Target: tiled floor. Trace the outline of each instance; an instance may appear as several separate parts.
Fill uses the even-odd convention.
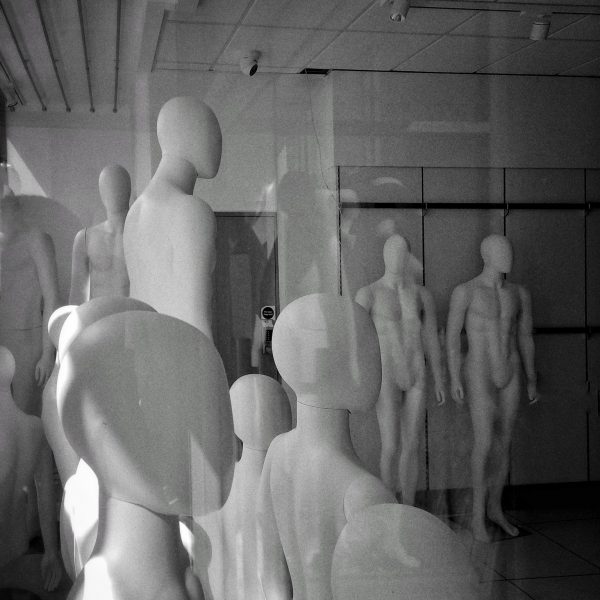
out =
[[[479,575],[481,600],[600,600],[600,506],[596,509],[564,509],[532,511],[518,510],[508,512],[509,517],[524,533],[517,538],[505,539],[486,544],[473,541],[463,518],[455,517],[447,521],[468,548],[474,565]]]

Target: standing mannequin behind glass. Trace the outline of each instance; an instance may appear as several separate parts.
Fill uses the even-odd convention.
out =
[[[358,291],[355,300],[370,313],[377,331],[382,360],[382,383],[376,409],[381,435],[382,449],[380,463],[381,478],[390,490],[396,491],[398,482],[401,491],[403,504],[414,504],[418,475],[418,454],[419,436],[424,422],[425,408],[425,353],[429,359],[434,377],[436,398],[441,405],[445,400],[435,308],[432,296],[426,288],[415,283],[411,268],[411,256],[407,241],[402,236],[395,234],[388,238],[384,246],[383,254],[385,269],[383,277]],[[398,453],[399,458],[397,483],[395,469]]]
[[[216,218],[207,202],[192,194],[197,177],[209,179],[215,177],[220,166],[222,141],[220,127],[214,112],[204,102],[192,97],[177,97],[167,101],[160,110],[157,122],[157,134],[162,153],[161,161],[149,184],[132,206],[126,219],[124,235],[124,249],[131,285],[131,296],[148,303],[159,312],[178,318],[196,327],[212,340],[212,275],[215,264]]]
[[[5,186],[0,204],[0,343],[8,348],[15,358],[16,370],[13,385],[14,400],[18,407],[26,413],[39,416],[41,412],[41,391],[52,371],[54,364],[54,348],[48,334],[48,319],[58,304],[58,291],[57,270],[53,243],[49,234],[25,224],[20,203],[9,188]]]
[[[69,303],[78,305],[92,298],[103,296],[129,296],[129,283],[123,249],[123,230],[128,209],[131,190],[129,173],[121,165],[108,165],[102,171],[99,178],[100,197],[107,213],[107,220],[92,227],[81,230],[76,235],[73,246],[71,284]]]
[[[531,303],[529,292],[523,287],[504,280],[504,274],[511,272],[513,257],[512,246],[506,237],[494,234],[487,237],[481,242],[481,254],[484,264],[482,272],[475,278],[456,287],[451,296],[446,335],[451,394],[456,402],[463,403],[465,391],[461,382],[461,367],[466,385],[466,390],[473,428],[474,442],[471,459],[473,486],[472,533],[477,540],[491,541],[485,523],[486,516],[513,537],[519,534],[518,529],[507,520],[501,508],[501,497],[509,466],[509,447],[521,393],[522,364],[527,380],[527,394],[531,402],[537,401],[537,393],[532,326]],[[468,351],[461,366],[460,336],[464,327],[468,341]]]

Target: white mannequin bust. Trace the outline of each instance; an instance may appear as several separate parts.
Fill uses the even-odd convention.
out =
[[[193,97],[177,97],[168,101],[162,108],[158,116],[157,133],[162,152],[162,159],[152,179],[142,194],[133,204],[126,219],[124,235],[125,256],[131,284],[130,295],[149,303],[159,312],[179,318],[196,327],[211,339],[212,277],[215,261],[215,247],[214,240],[216,229],[214,213],[206,202],[192,195],[196,178],[212,178],[217,174],[221,157],[221,131],[216,116],[206,104]]]
[[[22,412],[13,400],[11,385],[15,371],[15,361],[10,350],[0,345],[0,569],[0,588],[11,587],[42,593],[53,590],[59,585],[62,574],[57,532],[55,526],[55,497],[53,491],[53,469],[51,453],[44,436],[41,418]],[[44,556],[38,556],[34,563],[24,557],[29,545],[29,534],[27,524],[27,488],[34,480],[38,493],[38,506],[40,525],[45,549]],[[23,569],[23,561],[35,570]],[[21,574],[16,578],[15,573]]]
[[[73,246],[71,284],[69,302],[76,305],[100,296],[129,296],[129,282],[123,249],[123,231],[131,193],[131,184],[129,174],[125,168],[116,164],[107,166],[100,172],[99,183],[100,196],[107,215],[107,220],[92,227],[81,230],[76,235]]]
[[[269,448],[262,473],[257,503],[258,571],[265,599],[291,599],[298,600],[319,600],[332,598],[330,580],[332,555],[339,534],[348,520],[358,511],[372,504],[396,502],[393,494],[361,465],[352,447],[349,428],[349,411],[369,409],[376,403],[381,378],[381,365],[376,331],[367,312],[351,300],[331,294],[313,294],[295,300],[284,309],[276,322],[273,335],[273,354],[278,371],[297,395],[297,428],[274,439]]]
[[[47,329],[49,317],[58,305],[58,283],[54,247],[51,237],[43,231],[28,226],[25,222],[19,200],[9,188],[4,188],[0,204],[0,340],[13,354],[16,364],[16,370],[13,382],[14,398],[17,406],[29,414],[41,415],[41,391],[51,373],[54,362],[54,348],[49,338]]]
[[[485,266],[479,275],[455,288],[450,301],[446,337],[451,392],[455,402],[462,403],[467,397],[473,427],[474,443],[471,458],[473,489],[472,533],[479,541],[491,541],[486,525],[486,516],[511,536],[519,535],[518,528],[507,520],[501,506],[501,494],[508,475],[510,442],[522,391],[522,374],[524,370],[527,382],[527,392],[530,402],[537,401],[537,390],[532,329],[531,301],[529,293],[523,286],[506,281],[504,276],[512,270],[513,252],[509,239],[493,233],[481,242],[481,255]],[[463,328],[467,335],[468,351],[462,364],[460,335]],[[462,376],[467,389],[463,389]]]
[[[231,491],[225,504],[221,510],[200,521],[210,538],[212,557],[209,565],[198,565],[198,559],[206,559],[206,553],[197,552],[196,566],[202,572],[208,571],[213,598],[221,600],[262,600],[263,596],[257,576],[256,549],[256,498],[261,472],[269,444],[275,437],[291,428],[291,411],[288,397],[280,384],[272,378],[257,374],[250,374],[240,378],[231,386],[230,393],[235,435],[244,443],[240,460],[236,463]]]
[[[233,469],[233,426],[225,373],[220,357],[209,339],[196,329],[177,319],[157,313],[137,310],[110,315],[86,327],[71,344],[61,360],[58,387],[59,410],[67,438],[97,475],[102,490],[97,542],[92,555],[77,579],[70,597],[76,599],[94,598],[103,590],[115,600],[139,599],[141,590],[147,590],[147,597],[185,599],[190,597],[178,555],[179,515],[199,517],[222,506],[230,488]]]
[[[476,600],[479,596],[477,589],[478,578],[470,564],[468,552],[454,532],[434,515],[414,507],[403,505],[383,504],[369,507],[359,513],[345,526],[338,539],[334,554],[331,577],[334,600],[362,600],[369,598],[380,600]]]

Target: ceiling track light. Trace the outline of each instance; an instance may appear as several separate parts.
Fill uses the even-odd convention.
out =
[[[551,18],[550,15],[542,14],[538,14],[535,19],[532,25],[529,37],[532,41],[541,41],[547,39],[551,22]]]
[[[240,61],[240,68],[243,74],[249,76],[253,76],[258,70],[258,60],[260,56],[260,52],[254,50],[244,53]]]
[[[406,19],[408,12],[410,8],[410,0],[379,0],[380,6],[389,5],[391,7],[389,15],[390,20],[397,22],[402,22]]]

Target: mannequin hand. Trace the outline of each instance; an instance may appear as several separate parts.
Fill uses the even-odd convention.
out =
[[[443,385],[436,385],[435,388],[435,394],[438,407],[444,404],[446,400],[446,396],[445,391]]]
[[[464,402],[464,390],[462,384],[459,382],[451,382],[451,393],[452,397],[457,404],[462,405]]]
[[[35,378],[38,386],[43,387],[46,383],[52,371],[53,367],[53,357],[44,353],[39,360],[36,365],[35,370]]]
[[[538,395],[536,382],[527,382],[527,392],[529,400],[529,404],[531,405],[536,403],[540,400],[540,396]]]
[[[62,578],[62,573],[61,562],[58,556],[55,552],[45,552],[41,561],[41,572],[45,591],[52,591],[57,588]]]

